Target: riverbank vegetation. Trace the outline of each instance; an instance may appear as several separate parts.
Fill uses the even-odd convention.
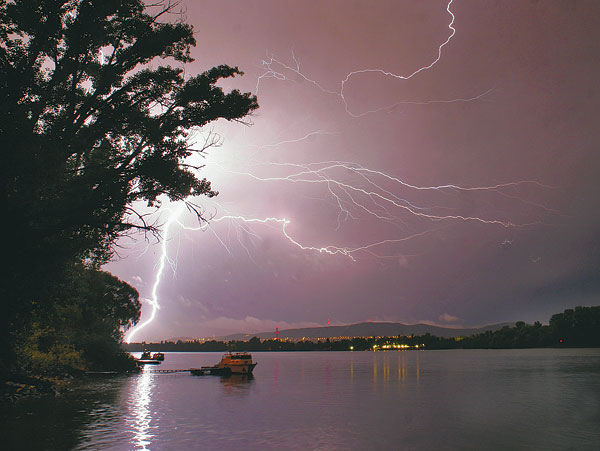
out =
[[[0,84],[3,106],[0,110],[0,146],[3,150],[0,168],[0,194],[3,201],[3,219],[0,228],[7,267],[1,274],[0,293],[3,308],[0,317],[0,384],[24,380],[72,376],[88,369],[132,369],[133,361],[118,346],[124,331],[138,321],[140,314],[139,295],[133,287],[100,269],[113,257],[117,238],[140,230],[149,239],[157,235],[161,224],[149,223],[147,214],[160,206],[162,199],[181,200],[203,221],[200,207],[188,199],[198,195],[216,196],[209,181],[198,176],[201,165],[186,159],[220,143],[214,135],[193,148],[190,132],[220,118],[238,122],[258,107],[255,96],[234,90],[226,94],[217,84],[222,79],[243,75],[237,67],[219,66],[195,76],[186,75],[182,66],[192,61],[190,50],[196,43],[193,28],[177,19],[177,1],[153,2],[147,6],[142,0],[31,1],[0,2]]]
[[[349,339],[303,340],[270,339],[264,340],[254,337],[247,341],[230,341],[204,340],[151,343],[134,343],[124,346],[127,350],[133,352],[147,350],[151,351],[178,352],[273,351],[349,351],[415,349],[504,349],[558,347],[600,347],[600,306],[596,307],[577,307],[552,316],[549,325],[543,325],[538,322],[530,325],[520,321],[513,327],[506,326],[501,329],[464,337],[437,337],[429,334],[421,335],[382,337],[357,337]]]

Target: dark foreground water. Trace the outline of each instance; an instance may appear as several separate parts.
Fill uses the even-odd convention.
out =
[[[264,450],[277,449],[330,450],[336,449],[375,450],[425,449],[430,450],[600,449],[600,349],[577,350],[467,350],[431,351],[254,353],[257,363],[254,379],[192,376],[188,373],[156,374],[153,369],[188,368],[217,363],[221,355],[213,353],[167,353],[165,362],[157,367],[148,367],[141,375],[91,378],[63,397],[23,401],[0,412],[2,431],[0,449],[157,450]]]

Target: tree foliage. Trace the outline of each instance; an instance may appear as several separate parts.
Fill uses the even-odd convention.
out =
[[[123,332],[138,321],[140,316],[140,304],[138,292],[132,287],[107,272],[87,268],[80,264],[75,264],[65,272],[65,277],[54,287],[50,296],[52,300],[47,307],[35,311],[32,324],[22,334],[23,354],[26,359],[25,364],[34,370],[41,370],[45,373],[83,369],[117,369],[120,360],[118,344],[121,340]],[[63,363],[64,354],[71,355],[70,351],[77,352],[80,358],[79,365]],[[55,366],[45,367],[39,365],[40,357]]]
[[[235,90],[226,93],[217,85],[220,80],[243,74],[237,67],[219,66],[187,78],[182,65],[193,61],[190,51],[196,43],[192,27],[180,21],[173,21],[174,4],[160,3],[147,8],[142,0],[0,0],[0,190],[4,211],[0,232],[6,241],[5,256],[11,260],[11,269],[2,276],[0,296],[6,308],[2,321],[2,338],[6,340],[8,331],[28,321],[34,304],[52,303],[47,294],[73,263],[84,262],[91,268],[97,268],[111,257],[115,240],[130,229],[154,230],[131,206],[137,201],[145,201],[152,206],[158,206],[162,196],[172,200],[183,200],[191,196],[216,195],[209,181],[198,175],[199,166],[190,166],[185,159],[206,149],[193,147],[191,135],[195,130],[219,118],[240,121],[258,107],[255,96]],[[189,207],[200,213],[193,203],[188,202]]]
[[[575,309],[567,309],[562,313],[553,315],[550,320],[550,327],[552,328],[554,341],[555,340],[568,346],[600,346],[600,306],[594,307],[575,307]]]
[[[21,356],[19,363],[26,372],[53,376],[93,369],[109,370],[126,368],[128,364],[120,355],[121,351],[118,345],[124,331],[138,320],[140,315],[139,295],[135,289],[108,273],[87,268],[77,263],[68,269],[49,295],[53,302],[41,309],[36,309],[33,313],[31,321],[19,336],[18,350]]]

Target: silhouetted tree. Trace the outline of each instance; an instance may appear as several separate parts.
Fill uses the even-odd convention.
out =
[[[5,259],[10,261],[9,269],[1,274],[0,295],[4,308],[0,321],[0,343],[7,343],[13,335],[9,331],[21,328],[29,320],[34,304],[37,308],[51,301],[46,294],[71,264],[83,262],[90,267],[98,267],[110,258],[115,240],[131,229],[155,230],[133,206],[137,200],[158,207],[162,195],[172,200],[182,200],[191,196],[216,194],[207,180],[198,176],[197,167],[183,160],[195,153],[201,153],[216,142],[213,137],[197,148],[190,143],[191,132],[219,118],[239,121],[258,107],[255,96],[235,90],[225,94],[216,84],[219,80],[243,74],[237,67],[218,66],[186,79],[182,65],[192,61],[189,50],[196,44],[192,27],[182,22],[168,23],[165,18],[174,17],[175,3],[159,3],[147,8],[142,0],[0,0],[0,191],[3,213],[0,229]],[[201,209],[189,201],[188,206],[201,216]],[[2,352],[11,346],[0,346]]]
[[[82,265],[78,264],[71,267],[49,295],[53,300],[46,308],[35,311],[30,324],[20,335],[22,362],[24,369],[43,374],[54,374],[89,369],[113,370],[130,368],[133,363],[123,356],[119,344],[123,331],[136,322],[140,315],[140,305],[138,291],[107,272],[86,268]]]
[[[579,306],[574,309],[567,309],[562,313],[553,315],[550,320],[550,325],[555,346],[560,343],[567,346],[600,346],[600,306],[592,307],[583,307]]]

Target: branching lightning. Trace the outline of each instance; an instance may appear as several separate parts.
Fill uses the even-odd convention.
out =
[[[179,206],[173,210],[164,226],[160,257],[157,264],[151,298],[144,301],[152,307],[149,318],[130,331],[126,341],[130,343],[136,333],[153,321],[159,308],[158,288],[167,263],[175,270],[176,258],[169,257],[168,244],[171,228],[177,225],[181,230],[196,231],[211,231],[227,252],[233,253],[211,224],[227,221],[234,225],[240,245],[252,260],[252,253],[240,238],[242,234],[255,238],[260,238],[253,226],[270,226],[276,228],[289,243],[302,251],[346,257],[355,262],[361,253],[379,258],[398,257],[377,252],[377,248],[406,242],[436,231],[451,222],[469,222],[508,228],[529,226],[538,222],[521,222],[499,217],[460,213],[456,207],[411,199],[417,193],[428,193],[441,199],[461,193],[472,195],[486,192],[555,213],[549,208],[514,195],[516,189],[525,186],[547,189],[554,188],[532,180],[526,180],[478,186],[463,186],[455,184],[444,184],[432,186],[421,186],[409,183],[391,174],[352,162],[333,160],[307,163],[290,163],[260,162],[244,165],[232,163],[213,165],[224,173],[247,178],[260,183],[288,183],[323,188],[326,197],[337,210],[336,231],[347,221],[366,217],[407,230],[391,237],[351,246],[321,243],[306,243],[294,236],[291,225],[297,222],[287,217],[248,215],[230,211],[216,203],[219,212],[211,220],[196,227],[187,226],[180,218],[184,208]],[[270,55],[262,63],[263,73],[256,79],[255,94],[259,93],[263,80],[271,78],[281,81],[289,80],[288,74],[299,77],[323,93],[340,98],[347,114],[355,118],[392,109],[403,104],[425,105],[439,103],[485,101],[491,89],[472,97],[422,101],[402,101],[384,107],[358,113],[350,110],[346,96],[347,86],[351,79],[360,74],[377,74],[399,80],[406,81],[434,67],[441,60],[443,48],[450,43],[456,32],[454,25],[455,16],[451,10],[452,0],[445,6],[450,18],[448,26],[449,34],[445,41],[438,46],[436,59],[404,76],[381,69],[361,69],[350,72],[341,81],[337,90],[331,90],[302,72],[299,58],[292,52],[293,65],[287,64]],[[289,138],[276,143],[250,147],[259,152],[276,149],[286,144],[299,143],[318,136],[340,134],[325,130],[309,131],[299,138]],[[416,232],[406,225],[407,220],[437,223]]]
[[[346,219],[355,217],[350,209],[352,207],[380,220],[392,222],[401,219],[389,210],[392,208],[399,209],[417,218],[433,221],[472,221],[490,225],[494,224],[506,227],[525,227],[535,223],[516,224],[512,222],[498,219],[473,216],[426,213],[431,207],[419,206],[382,187],[371,177],[376,176],[392,181],[404,188],[417,191],[460,192],[490,191],[505,196],[501,189],[512,188],[528,184],[546,188],[553,188],[535,181],[525,181],[511,182],[487,186],[467,187],[451,184],[435,186],[418,186],[410,184],[383,172],[369,169],[353,163],[334,161],[302,165],[289,163],[262,163],[253,166],[260,166],[292,168],[295,172],[282,176],[260,177],[248,171],[237,171],[221,168],[230,173],[249,177],[262,182],[280,182],[325,184],[328,192],[333,198],[339,209],[338,228],[341,217]],[[328,245],[322,246],[314,246],[301,243],[291,235],[287,228],[291,223],[290,219],[273,217],[261,218],[251,218],[240,215],[224,215],[211,220],[217,222],[225,220],[240,221],[247,224],[254,223],[275,223],[281,226],[281,232],[288,241],[302,250],[315,251],[332,255],[341,254],[355,261],[354,254],[372,249],[385,244],[404,242],[431,232],[432,230],[411,234],[401,238],[386,239],[353,247]],[[334,169],[341,169],[358,175],[372,188],[366,189],[357,185],[344,182],[328,173]],[[345,198],[336,192],[332,187],[338,187]],[[184,227],[188,230],[197,230],[205,227],[194,228]],[[528,204],[533,204],[524,200]]]
[[[171,226],[176,223],[179,217],[184,209],[184,205],[178,205],[176,209],[170,214],[169,218],[165,224],[163,230],[163,238],[161,242],[161,253],[158,262],[155,275],[155,279],[152,290],[152,295],[150,299],[143,299],[146,303],[150,305],[152,309],[149,317],[130,331],[126,338],[126,342],[129,343],[133,340],[134,335],[154,320],[157,311],[160,307],[158,300],[159,299],[158,292],[159,285],[166,265],[169,264],[175,270],[176,259],[170,259],[168,252],[167,245],[169,241],[169,234]]]
[[[401,105],[425,105],[443,103],[457,103],[481,100],[485,101],[487,95],[491,93],[494,89],[489,89],[474,96],[461,98],[429,100],[425,101],[399,101],[383,107],[358,113],[351,111],[345,93],[347,85],[354,76],[365,74],[377,74],[403,81],[408,81],[419,74],[432,68],[441,60],[443,48],[450,43],[456,32],[454,25],[455,17],[450,8],[454,0],[450,0],[446,6],[446,10],[450,17],[448,28],[450,32],[445,41],[438,46],[436,58],[428,64],[415,69],[412,73],[404,75],[378,68],[353,70],[341,80],[338,91],[325,88],[317,81],[302,72],[299,58],[295,54],[293,50],[290,52],[295,65],[288,64],[278,59],[273,54],[267,54],[267,58],[262,60],[261,64],[264,71],[257,79],[255,94],[259,93],[260,85],[263,80],[271,78],[281,81],[289,80],[285,73],[290,73],[297,77],[314,86],[323,93],[339,97],[343,104],[346,113],[353,117],[357,118],[375,113],[392,110]]]

